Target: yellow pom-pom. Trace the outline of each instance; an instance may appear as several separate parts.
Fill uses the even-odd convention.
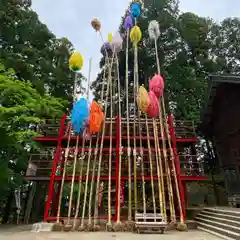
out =
[[[144,4],[143,0],[135,0],[132,2],[138,3],[142,5],[142,8],[144,8]]]
[[[136,44],[140,41],[142,37],[142,33],[139,27],[138,26],[134,26],[131,31],[130,34],[130,38],[133,43]]]
[[[149,99],[147,90],[142,86],[140,86],[139,91],[137,97],[137,103],[139,108],[143,113],[147,113],[148,108],[149,104]]]
[[[112,43],[113,35],[110,33],[108,35],[108,41],[111,45]]]
[[[99,31],[101,28],[101,24],[99,20],[97,19],[93,19],[91,22],[92,27],[97,31]]]
[[[78,52],[75,52],[70,56],[69,61],[69,67],[71,70],[76,72],[81,70],[83,65],[83,59],[82,55]]]

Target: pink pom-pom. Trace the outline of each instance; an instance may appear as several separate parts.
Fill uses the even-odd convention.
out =
[[[158,99],[163,95],[164,87],[164,80],[162,76],[158,74],[155,74],[155,75],[149,82],[150,91],[153,91]]]
[[[159,115],[159,102],[154,92],[152,91],[151,90],[148,94],[149,98],[149,104],[147,113],[150,117],[155,118]]]

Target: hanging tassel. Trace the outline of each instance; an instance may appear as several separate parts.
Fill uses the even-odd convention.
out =
[[[158,74],[154,74],[156,75],[149,81],[149,85],[150,91],[154,92],[157,98],[160,99],[160,98],[163,94],[164,88],[164,80],[162,76]]]
[[[110,33],[108,35],[108,41],[111,45],[112,43],[113,35]]]
[[[147,113],[149,105],[149,98],[147,90],[142,86],[140,86],[137,97],[137,102],[138,106],[141,111],[141,112],[146,113]]]
[[[90,134],[100,132],[102,124],[104,120],[104,114],[99,104],[98,104],[94,101],[93,101],[90,107],[89,127],[89,132]]]
[[[81,70],[83,66],[83,59],[82,55],[78,52],[75,52],[70,56],[69,61],[69,67],[72,71],[77,72]]]
[[[136,18],[140,16],[141,12],[141,5],[137,2],[136,2],[132,4],[130,8],[130,11],[133,18]]]
[[[85,126],[85,122],[87,119],[89,115],[89,109],[87,99],[83,98],[81,98],[74,104],[71,116],[72,126],[74,130],[78,133],[80,133],[83,129]]]
[[[158,39],[160,35],[160,31],[159,24],[156,20],[152,20],[152,22],[151,20],[148,26],[148,31],[150,39],[154,40]]]
[[[91,22],[91,24],[95,31],[100,31],[101,27],[101,24],[99,20],[97,19],[93,19]]]
[[[149,98],[149,104],[147,113],[150,117],[155,118],[159,115],[159,103],[157,98],[154,92],[150,91],[148,94]]]
[[[117,32],[113,35],[112,42],[112,49],[115,53],[119,53],[122,49],[122,46],[123,40],[119,32]]]
[[[136,46],[141,39],[142,38],[142,34],[141,30],[138,26],[134,26],[131,31],[130,34],[130,38],[134,45]]]
[[[127,15],[126,20],[125,18],[124,26],[125,30],[128,30],[132,28],[133,26],[133,21],[131,15]]]
[[[103,44],[100,50],[101,54],[105,57],[107,56],[110,57],[112,56],[112,48],[110,43],[108,42],[107,42]]]

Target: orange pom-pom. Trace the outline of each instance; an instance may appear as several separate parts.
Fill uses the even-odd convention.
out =
[[[104,114],[100,105],[95,101],[93,101],[90,107],[89,127],[89,132],[91,133],[95,133],[100,132],[102,124],[104,120]]]

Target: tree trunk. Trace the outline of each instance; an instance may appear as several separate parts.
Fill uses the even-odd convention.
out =
[[[7,202],[5,207],[4,210],[2,221],[3,224],[6,224],[8,222],[9,218],[11,212],[12,202],[14,198],[14,194],[13,189],[10,189],[9,194],[7,198]]]

